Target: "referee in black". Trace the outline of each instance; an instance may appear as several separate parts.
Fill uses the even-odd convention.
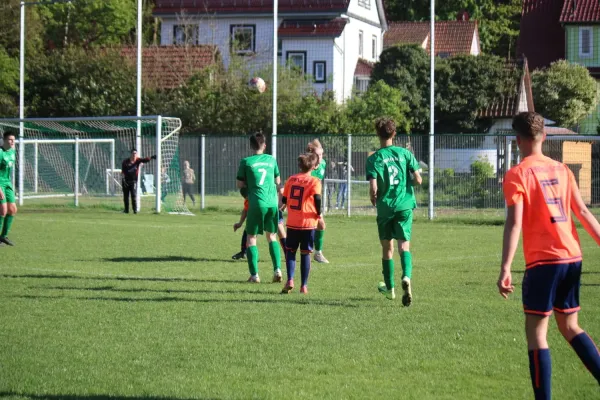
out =
[[[131,150],[130,158],[123,160],[121,169],[122,177],[122,183],[124,207],[124,213],[129,213],[129,197],[131,196],[132,205],[134,214],[137,214],[137,187],[140,165],[156,158],[155,154],[151,157],[141,158],[137,157],[137,151],[135,148]]]

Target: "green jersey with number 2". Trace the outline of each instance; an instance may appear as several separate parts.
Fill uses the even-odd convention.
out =
[[[373,179],[377,179],[377,212],[378,216],[392,216],[395,212],[405,210],[411,210],[416,208],[416,200],[414,194],[412,178],[408,175],[420,169],[419,163],[411,152],[403,148],[395,146],[390,146],[380,149],[368,157],[366,164],[366,174],[367,180]]]
[[[11,185],[11,178],[12,170],[16,162],[16,153],[15,149],[6,150],[0,147],[0,185]]]
[[[249,207],[253,207],[269,208],[278,206],[278,198],[275,180],[280,174],[276,160],[273,156],[266,154],[259,154],[241,159],[237,175],[238,180],[246,182],[248,190]]]

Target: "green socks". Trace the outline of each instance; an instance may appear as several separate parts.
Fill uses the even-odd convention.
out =
[[[410,252],[408,251],[402,251],[400,255],[401,263],[403,271],[403,273],[402,278],[406,277],[411,278],[412,272],[412,257]]]
[[[2,226],[2,232],[0,233],[0,237],[6,237],[10,231],[10,229],[12,225],[14,217],[13,215],[7,215],[4,217],[0,217],[0,221],[1,223],[3,219],[4,223],[0,226]]]
[[[318,251],[322,251],[323,245],[323,239],[325,231],[316,230],[315,235],[315,250]]]
[[[281,268],[280,251],[280,246],[278,242],[274,241],[269,243],[269,250],[273,266],[274,271],[275,271]]]
[[[256,246],[249,246],[246,250],[247,257],[249,270],[251,276],[259,275],[258,274],[258,250]]]
[[[383,271],[382,271],[386,288],[389,290],[393,288],[394,288],[394,263],[393,259],[387,260],[383,260],[382,258],[382,263]]]

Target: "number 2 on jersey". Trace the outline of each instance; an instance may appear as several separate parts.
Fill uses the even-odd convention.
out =
[[[267,174],[267,170],[263,168],[258,169],[258,171],[262,174],[258,184],[260,185],[258,186],[262,186],[265,180]]]
[[[399,179],[397,179],[399,173],[399,169],[395,166],[393,165],[389,165],[388,168],[389,175],[390,181],[390,185],[397,185],[400,183]]]
[[[547,190],[547,188],[559,184],[558,178],[551,178],[553,179],[541,180],[539,181],[542,186],[542,188],[546,204],[551,205],[557,205],[560,215],[550,217],[551,223],[563,222],[567,221],[567,219],[561,197],[550,197],[554,194],[552,192]]]

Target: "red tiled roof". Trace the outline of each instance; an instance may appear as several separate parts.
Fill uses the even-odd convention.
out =
[[[143,48],[142,59],[143,83],[145,87],[168,88],[174,88],[184,84],[186,80],[196,72],[221,60],[216,46],[202,45],[204,46],[160,46]],[[136,62],[137,49],[134,47],[126,47],[122,49],[122,54],[134,63]]]
[[[478,34],[477,21],[439,21],[435,23],[435,54],[446,53],[449,55],[471,54],[471,50],[474,36]],[[427,40],[426,51],[429,52],[430,48],[430,42],[429,38],[430,28],[430,23],[426,21],[424,22],[390,22],[388,30],[385,34],[384,39],[384,48],[400,44],[417,44],[422,46]]]
[[[517,57],[525,56],[528,60],[529,66],[532,70],[549,66],[552,62],[565,58],[565,33],[560,21],[561,13],[565,0],[523,0],[522,13],[520,25],[520,32],[517,44]]]
[[[153,14],[174,14],[182,12],[207,14],[212,13],[273,13],[273,0],[156,0]],[[279,12],[291,12],[308,13],[318,11],[347,11],[350,0],[279,0],[278,5]]]
[[[371,76],[372,71],[374,66],[374,63],[361,58],[359,58],[355,69],[354,76]]]
[[[524,88],[527,99],[527,105],[528,111],[535,111],[533,100],[530,72],[528,66],[528,60],[524,59],[517,62],[511,62],[507,63],[507,69],[517,69],[521,71],[511,90],[484,110],[479,113],[479,117],[488,118],[512,118],[519,112],[519,102],[521,91],[522,82],[524,81]]]
[[[286,37],[339,37],[342,33],[346,25],[347,19],[337,18],[332,20],[317,20],[313,21],[309,20],[283,20],[278,30],[279,36],[283,38]]]
[[[600,22],[600,4],[598,0],[565,0],[560,19],[560,23],[572,23],[595,22]]]
[[[567,128],[557,127],[552,127],[546,126],[544,129],[547,135],[576,135],[577,133]]]

